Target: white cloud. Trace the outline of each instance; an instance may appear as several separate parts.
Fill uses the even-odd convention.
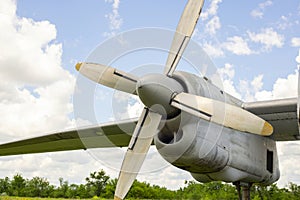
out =
[[[256,101],[255,95],[262,89],[263,85],[263,75],[261,74],[256,76],[255,76],[252,81],[245,80],[241,80],[240,82],[239,89],[240,93],[244,94],[243,95],[243,98],[244,100],[249,102],[254,101]]]
[[[216,31],[221,28],[221,25],[219,17],[215,16],[207,22],[205,26],[205,31],[208,33],[212,35],[216,34]]]
[[[214,16],[218,13],[217,12],[219,5],[217,5],[223,1],[221,0],[211,0],[211,2],[208,8],[208,9],[201,13],[201,19],[205,21],[205,19],[206,21],[209,17]]]
[[[291,45],[294,47],[300,47],[300,37],[293,37],[291,40]]]
[[[277,145],[278,153],[279,157],[280,177],[280,178],[277,184],[281,187],[286,187],[289,182],[297,183],[298,184],[299,183],[300,171],[298,167],[298,163],[300,158],[299,150],[300,146],[299,147],[299,142],[295,141],[293,142],[278,142]]]
[[[27,18],[21,18],[16,15],[16,1],[10,0],[2,0],[0,3],[0,29],[6,31],[0,31],[0,76],[1,80],[0,85],[0,108],[1,112],[0,119],[0,139],[1,143],[5,142],[9,140],[33,136],[41,135],[64,128],[71,125],[72,121],[69,116],[73,111],[71,99],[74,87],[75,79],[69,72],[62,68],[61,58],[62,54],[62,45],[56,42],[56,27],[48,21],[37,21]],[[52,157],[51,154],[18,156],[4,157],[0,157],[0,177],[11,176],[16,172],[20,172],[30,178],[34,176],[43,176],[55,181],[61,176],[74,180],[80,173],[85,171],[87,167],[83,165],[84,155],[79,153],[77,156],[82,158],[75,164],[56,160],[57,155]],[[61,153],[60,155],[66,159],[70,158],[71,153]],[[32,165],[38,162],[41,166]]]
[[[228,63],[227,62],[223,68],[218,68],[217,72],[218,72],[222,79],[223,80],[229,79],[233,79],[235,74],[235,70],[233,69],[233,65],[232,65]]]
[[[294,23],[295,23],[297,22],[292,23],[294,22],[291,22],[287,16],[281,16],[280,19],[276,24],[277,24],[277,28],[281,30],[285,30],[290,27],[292,27]]]
[[[239,80],[239,84],[234,84],[235,71],[233,65],[226,63],[224,67],[218,69],[218,72],[221,77],[223,84],[224,90],[230,94],[247,102],[256,101],[268,100],[277,99],[297,97],[298,91],[298,72],[296,71],[284,78],[278,78],[275,82],[273,86],[272,90],[268,91],[269,90],[263,90],[263,74],[257,75],[251,80]],[[299,54],[300,56],[300,51]]]
[[[1,73],[0,78],[9,81],[10,77],[13,79],[15,74],[18,73],[18,80],[10,80],[20,84],[24,83],[33,85],[40,84],[47,84],[55,80],[59,80],[68,75],[67,72],[62,69],[60,65],[61,61],[62,48],[61,44],[55,44],[54,40],[56,37],[56,31],[55,26],[51,24],[47,21],[35,22],[33,20],[24,18],[20,19],[14,18],[12,16],[9,18],[2,18],[0,26],[1,30],[7,30],[0,33],[1,55],[0,61],[2,64],[0,69]]]
[[[257,77],[257,79],[254,79],[251,83],[256,89],[252,92],[252,96],[254,96],[254,100],[260,100],[258,101],[265,100],[280,99],[284,98],[288,98],[297,97],[298,95],[298,72],[296,69],[295,72],[291,74],[284,78],[278,78],[273,85],[272,90],[268,91],[266,90],[262,90],[263,83],[262,80],[263,77]],[[299,49],[299,54],[296,59],[299,57],[299,64],[300,62],[300,51]]]
[[[263,75],[261,74],[255,77],[254,78],[251,82],[251,86],[252,86],[255,93],[262,89],[263,85],[262,79],[263,81]]]
[[[5,0],[1,2],[0,8],[5,9],[5,17],[0,17],[0,26],[1,30],[7,30],[0,32],[0,50],[1,54],[0,63],[0,75],[1,81],[0,86],[1,90],[0,95],[0,106],[1,114],[0,119],[1,132],[10,135],[25,135],[62,128],[71,122],[68,116],[72,111],[72,105],[70,101],[73,90],[75,78],[67,71],[63,69],[61,65],[62,45],[55,43],[56,33],[56,29],[54,25],[47,21],[42,21],[36,22],[31,19],[25,18],[20,18],[16,16],[16,6],[14,1]]]
[[[134,118],[139,117],[142,112],[142,111],[144,107],[144,106],[139,99],[136,99],[136,103],[135,101],[132,105],[130,104],[129,103],[127,107],[128,113],[129,118]]]
[[[263,12],[259,10],[255,9],[256,10],[252,10],[250,14],[252,17],[257,18],[262,18],[263,16]]]
[[[203,50],[211,57],[220,57],[224,56],[224,53],[221,47],[222,46],[216,45],[214,45],[210,43],[205,42],[203,45]]]
[[[247,42],[241,37],[237,36],[233,36],[235,37],[231,37],[227,38],[227,43],[226,41],[223,45],[224,48],[233,53],[237,55],[249,55],[253,53],[254,53],[249,47]]]
[[[298,72],[295,71],[295,73],[289,75],[285,78],[278,78],[273,86],[273,87],[272,91],[265,91],[267,90],[257,91],[255,94],[255,99],[258,100],[264,100],[279,99],[284,98],[297,97],[298,91]]]
[[[220,76],[223,84],[223,87],[224,91],[233,96],[240,99],[241,97],[241,96],[237,91],[234,85],[233,80],[235,73],[235,71],[232,64],[226,63],[224,67],[222,68],[218,68],[217,72]]]
[[[114,114],[114,120],[121,120],[139,117],[144,107],[144,106],[141,102],[138,96],[134,96],[130,94],[124,92],[116,91],[114,94],[112,103]]]
[[[254,42],[259,43],[263,45],[263,50],[269,51],[270,50],[274,47],[276,47],[281,48],[284,44],[284,36],[280,34],[273,30],[273,28],[264,28],[266,29],[262,29],[259,33],[255,33],[248,31],[248,35],[250,39]]]
[[[239,84],[234,84],[235,70],[232,64],[226,63],[224,67],[220,68],[218,68],[217,72],[221,77],[223,84],[224,91],[233,96],[239,99],[241,99],[245,101],[254,101],[255,99],[255,94],[261,90],[263,86],[263,76],[262,74],[254,77],[251,81],[247,80],[239,80]]]
[[[263,8],[264,8],[268,6],[270,6],[274,3],[270,0],[267,1],[258,5]]]
[[[263,75],[259,75],[255,77],[254,78],[254,79],[250,81],[246,80],[240,80],[240,82],[238,86],[238,90],[244,100],[248,102],[255,101],[259,101],[276,99],[289,98],[295,97],[297,96],[298,86],[298,72],[294,71],[296,72],[292,74],[290,74],[285,78],[278,78],[274,84],[272,89],[271,91],[263,90]]]
[[[120,28],[123,22],[123,20],[119,14],[119,10],[120,0],[105,0],[105,2],[113,4],[112,5],[112,12],[108,14],[105,15],[105,16],[109,21],[109,28],[111,32],[110,33],[106,32],[105,31],[104,36],[108,36],[109,37],[115,35],[116,33]]]
[[[208,33],[209,36],[212,36],[216,34],[217,30],[218,30],[221,28],[221,24],[220,19],[217,15],[217,13],[219,5],[222,1],[223,0],[211,0],[211,2],[207,10],[203,11],[201,14],[200,19],[204,20],[202,21],[207,21],[205,25],[205,33]]]
[[[0,168],[1,172],[0,174],[1,178],[6,177],[13,177],[16,173],[20,173],[26,178],[30,179],[35,176],[44,177],[48,179],[52,184],[58,185],[58,180],[60,176],[67,180],[71,183],[84,183],[85,177],[88,177],[90,172],[98,170],[103,167],[96,161],[90,158],[90,156],[84,151],[75,151],[73,152],[61,152],[45,154],[39,154],[19,156],[13,156],[1,158],[0,164],[1,162]],[[40,163],[37,165],[33,165],[33,163]]]
[[[241,99],[241,95],[239,93],[236,89],[234,85],[234,82],[233,81],[228,79],[229,80],[224,80],[223,83],[224,91],[233,96],[236,98]]]
[[[257,92],[255,95],[255,99],[260,100],[258,101],[271,100],[273,99],[273,95],[272,91],[269,91],[264,90]]]
[[[249,102],[256,101],[255,96],[256,93],[259,92],[263,85],[263,75],[262,74],[255,76],[251,81],[247,80],[240,80],[238,87],[238,90],[241,95],[243,100],[247,102]]]
[[[255,18],[263,18],[264,12],[266,7],[268,7],[272,5],[274,3],[270,0],[268,0],[264,2],[259,4],[258,7],[251,11],[250,15]]]
[[[2,1],[1,3],[0,12],[1,18],[5,20],[6,21],[10,21],[14,20],[15,15],[14,17],[14,15],[16,10],[16,4],[12,3],[12,1]]]
[[[201,41],[203,48],[209,56],[216,57],[220,57],[224,56],[224,53],[221,46],[220,46],[219,42],[211,42],[212,40],[217,41],[216,35],[217,31],[222,27],[221,22],[219,16],[217,15],[218,13],[219,4],[223,1],[221,0],[210,0],[210,3],[207,9],[202,11],[200,18],[204,23],[204,32],[200,34],[199,35],[198,31],[197,27],[194,32],[195,39],[196,37],[198,41],[202,40]],[[205,38],[210,38],[208,43],[207,39]]]

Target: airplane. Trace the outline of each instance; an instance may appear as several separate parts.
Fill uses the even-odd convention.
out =
[[[76,64],[76,68],[80,73],[93,81],[108,87],[139,97],[144,106],[141,116],[137,119],[131,119],[69,130],[38,137],[6,143],[0,145],[0,156],[61,151],[77,150],[91,148],[122,147],[128,147],[121,167],[115,193],[115,199],[124,199],[139,172],[151,145],[155,145],[160,155],[173,166],[190,172],[194,179],[200,182],[223,181],[236,185],[240,199],[250,199],[250,189],[253,184],[269,185],[277,181],[280,175],[276,145],[276,141],[291,141],[300,139],[299,128],[299,98],[294,98],[256,102],[244,102],[224,92],[205,77],[200,77],[191,73],[175,70],[192,35],[204,4],[204,0],[189,0],[183,12],[176,30],[164,70],[163,74],[155,73],[139,77],[108,66],[95,63],[84,62]]]

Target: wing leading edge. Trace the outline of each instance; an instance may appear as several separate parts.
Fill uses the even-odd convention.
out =
[[[248,103],[245,103],[241,106],[245,109],[259,116],[267,121],[272,125],[274,129],[273,133],[270,137],[277,141],[287,141],[300,140],[300,81],[300,69],[298,69],[298,97],[296,98],[281,99],[277,100],[264,101]]]
[[[100,125],[92,126],[55,133],[47,135],[8,143],[0,145],[0,156],[50,152],[76,150],[94,148],[117,147],[123,147],[128,146],[131,136],[135,128],[138,119],[125,120],[127,121],[113,122]],[[299,120],[297,108],[297,98],[266,101],[246,103],[242,105],[243,108],[255,114],[269,122],[273,126],[274,130],[273,134],[270,137],[277,141],[285,141],[300,140],[299,128],[298,124]]]
[[[131,120],[109,123],[101,125],[90,126],[79,129],[74,129],[70,130],[33,138],[12,142],[0,145],[0,156],[17,155],[22,154],[39,153],[50,152],[86,149],[91,148],[118,147],[128,146],[130,139],[137,122],[136,118]]]
[[[267,121],[273,126],[274,130],[273,134],[270,137],[277,141],[287,141],[300,140],[299,127],[298,122],[299,124],[299,116],[297,107],[298,107],[298,98],[288,98],[290,99],[285,99],[265,101],[253,102],[249,103],[245,103],[241,106],[245,109],[257,115]]]

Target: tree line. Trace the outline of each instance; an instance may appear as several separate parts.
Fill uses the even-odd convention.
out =
[[[102,170],[90,173],[89,177],[85,178],[86,184],[71,184],[62,178],[59,178],[59,186],[51,185],[46,178],[38,177],[34,177],[31,179],[26,179],[20,174],[14,175],[11,179],[7,177],[0,179],[0,195],[27,197],[40,197],[63,198],[91,198],[95,196],[108,199],[113,199],[114,193],[116,187],[117,179],[112,179]],[[204,184],[195,182],[193,181],[185,182],[185,187],[179,189],[175,191],[160,186],[154,185],[144,182],[140,182],[136,180],[130,190],[127,196],[128,199],[199,199],[203,200],[218,199],[227,200],[238,199],[237,191],[233,185],[220,182],[213,182]],[[290,182],[285,188],[278,188],[276,184],[265,186],[254,185],[251,190],[251,199],[256,200],[282,200],[286,199],[291,200],[295,199],[300,199],[300,186]]]

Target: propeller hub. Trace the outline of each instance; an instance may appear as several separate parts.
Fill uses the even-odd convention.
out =
[[[178,93],[183,92],[184,90],[181,84],[174,79],[161,74],[149,74],[139,79],[136,90],[139,97],[144,104],[146,106],[152,111],[160,114],[168,117],[166,118],[171,118],[175,116],[180,113],[180,110],[170,105],[171,100],[174,95]]]

